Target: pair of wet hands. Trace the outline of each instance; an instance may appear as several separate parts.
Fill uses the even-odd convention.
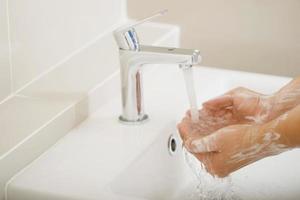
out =
[[[198,122],[193,122],[188,111],[178,127],[185,148],[193,154],[196,158],[202,162],[209,173],[215,176],[224,177],[237,170],[259,159],[259,155],[243,156],[242,152],[247,151],[252,148],[259,139],[259,125],[273,118],[272,113],[273,97],[260,94],[245,88],[237,88],[219,97],[208,101],[203,104],[203,108],[199,112],[199,118]],[[240,154],[242,157],[237,159]]]

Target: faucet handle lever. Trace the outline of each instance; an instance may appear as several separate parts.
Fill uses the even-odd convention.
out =
[[[136,51],[139,50],[140,46],[138,37],[136,32],[135,27],[143,23],[151,20],[157,17],[164,15],[169,10],[165,9],[156,13],[151,16],[147,17],[143,19],[133,23],[129,25],[123,26],[119,28],[114,31],[114,36],[119,46],[119,48],[123,49],[134,50]]]

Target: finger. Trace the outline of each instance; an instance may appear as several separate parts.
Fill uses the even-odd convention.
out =
[[[191,119],[191,110],[187,110],[186,113],[186,115],[184,115],[190,119]],[[199,113],[200,116],[201,110],[196,111]]]
[[[190,126],[188,120],[185,118],[184,118],[181,123],[180,122],[177,126],[177,128],[182,139],[184,141],[188,139],[190,134]]]
[[[219,149],[217,143],[217,136],[216,134],[213,134],[206,136],[199,139],[195,139],[186,144],[188,146],[186,146],[189,151],[193,153],[202,153],[215,152],[219,152]]]
[[[191,118],[191,111],[189,110],[186,111],[186,116],[190,118]]]
[[[213,110],[217,110],[230,107],[233,106],[233,98],[232,96],[227,94],[228,95],[223,95],[219,97],[209,100],[203,103],[203,107],[209,109]]]
[[[201,154],[203,153],[193,154],[194,155],[195,155],[198,160],[203,164],[203,166],[207,172],[213,176],[216,176],[215,165],[216,163],[214,161],[214,157],[216,153],[210,152],[208,153]]]
[[[198,160],[202,163],[205,169],[211,176],[219,178],[223,178],[229,175],[229,172],[225,163],[219,163],[215,158],[221,155],[219,153],[209,152],[210,153],[200,154],[194,154]]]
[[[185,141],[186,140],[184,127],[183,127],[182,123],[178,124],[177,123],[177,128],[180,136],[183,141]]]

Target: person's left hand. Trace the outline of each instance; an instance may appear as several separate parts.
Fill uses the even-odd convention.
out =
[[[207,101],[203,103],[203,108],[208,110],[215,115],[221,116],[225,113],[231,112],[233,118],[239,123],[236,124],[249,123],[264,123],[272,119],[277,117],[276,113],[274,113],[272,109],[274,104],[274,95],[264,95],[246,88],[239,87],[234,89],[233,89],[218,97]]]

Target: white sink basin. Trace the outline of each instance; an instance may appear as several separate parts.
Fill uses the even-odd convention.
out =
[[[120,110],[120,100],[116,97],[107,104],[102,106],[99,110],[61,140],[46,153],[9,182],[7,189],[7,200],[13,200],[20,199],[24,200],[47,199],[110,199],[144,199],[151,200],[180,199],[189,199],[191,194],[194,193],[198,184],[195,176],[184,160],[180,140],[177,135],[176,124],[184,114],[188,106],[182,74],[178,67],[169,65],[160,65],[156,67],[150,67],[145,70],[145,101],[146,109],[150,117],[150,121],[142,125],[136,126],[121,125],[117,120]],[[232,182],[236,194],[242,199],[300,199],[300,151],[294,150],[280,155],[262,160],[238,171],[232,175]],[[272,93],[290,80],[286,78],[230,71],[202,67],[194,70],[198,97],[198,103],[220,94],[234,87],[243,86],[265,93]],[[170,155],[168,143],[170,136],[176,137],[177,150]],[[118,83],[115,90],[119,90]]]

